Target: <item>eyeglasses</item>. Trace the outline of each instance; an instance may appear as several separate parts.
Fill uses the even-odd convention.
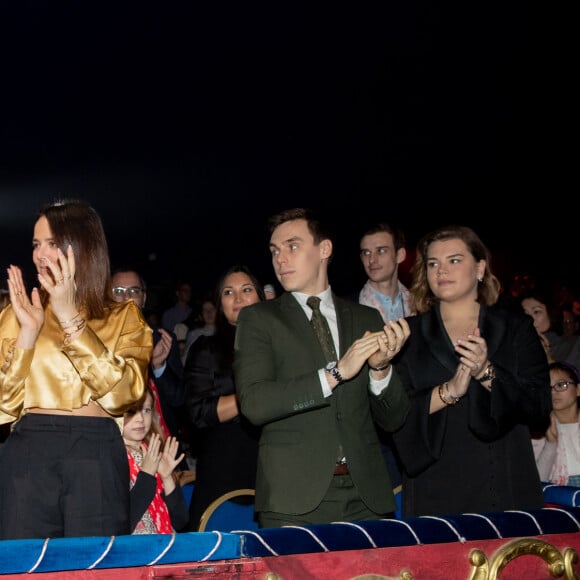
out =
[[[133,298],[140,297],[144,291],[143,287],[134,286],[129,288],[121,287],[113,287],[112,292],[114,297]]]
[[[560,381],[551,386],[551,390],[552,389],[559,392],[567,391],[568,387],[576,384],[572,381]]]

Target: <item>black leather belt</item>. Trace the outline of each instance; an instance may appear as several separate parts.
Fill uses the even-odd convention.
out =
[[[337,463],[335,466],[334,474],[335,476],[340,475],[347,475],[351,472],[349,472],[349,468],[347,463]]]

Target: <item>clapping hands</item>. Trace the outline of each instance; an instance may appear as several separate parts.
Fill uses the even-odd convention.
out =
[[[147,450],[143,458],[141,470],[151,475],[158,473],[163,480],[170,478],[174,470],[184,458],[184,452],[176,457],[179,447],[179,443],[175,437],[169,437],[165,442],[162,450],[161,447],[161,437],[157,434],[153,434],[150,439]]]

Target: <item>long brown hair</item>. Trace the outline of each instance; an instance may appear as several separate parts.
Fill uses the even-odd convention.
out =
[[[430,310],[437,300],[430,288],[427,279],[427,255],[429,247],[433,242],[454,239],[459,239],[463,241],[477,263],[485,259],[486,265],[482,281],[478,285],[478,294],[477,301],[481,304],[488,305],[495,304],[500,296],[501,285],[498,279],[491,270],[491,256],[489,251],[475,232],[467,226],[451,225],[441,227],[423,236],[417,244],[415,261],[412,271],[412,282],[410,290],[413,295],[418,312],[422,313]]]
[[[109,251],[104,229],[100,218],[95,209],[84,201],[72,199],[54,201],[44,206],[39,212],[38,217],[46,216],[55,242],[66,256],[68,244],[72,246],[76,263],[75,280],[77,292],[76,296],[77,306],[84,309],[88,319],[104,318],[105,309],[111,302],[110,266]],[[49,296],[43,291],[43,301],[45,304]]]

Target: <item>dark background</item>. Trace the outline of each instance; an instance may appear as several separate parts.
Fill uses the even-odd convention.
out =
[[[102,216],[109,238],[113,265],[135,263],[153,285],[168,286],[185,277],[200,291],[208,289],[222,270],[237,260],[249,264],[264,282],[273,280],[268,250],[267,215],[289,207],[310,206],[324,211],[337,233],[331,276],[333,287],[342,294],[356,291],[366,280],[358,256],[358,238],[369,221],[389,220],[404,226],[411,249],[421,234],[443,223],[458,222],[474,227],[493,251],[495,268],[506,285],[515,274],[579,281],[577,185],[568,144],[573,119],[569,86],[574,74],[565,66],[570,54],[565,25],[568,17],[556,7],[521,1],[485,2],[375,2],[346,4],[159,2],[14,2],[0,8],[1,87],[0,164],[0,267],[17,262],[32,273],[30,243],[36,209],[56,196],[77,197],[90,201]]]

